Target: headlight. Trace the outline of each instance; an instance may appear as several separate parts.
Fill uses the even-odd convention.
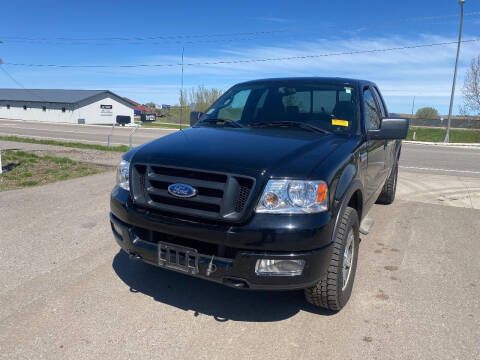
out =
[[[117,169],[116,180],[118,186],[128,191],[129,191],[129,172],[130,162],[127,161],[122,159],[119,164]]]
[[[256,212],[261,213],[280,213],[285,214],[308,213],[315,213],[324,211],[328,209],[327,184],[323,181],[278,180],[269,180],[257,206]]]

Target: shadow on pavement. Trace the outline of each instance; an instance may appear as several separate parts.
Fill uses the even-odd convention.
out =
[[[113,260],[113,269],[124,283],[129,286],[132,292],[139,292],[151,297],[157,301],[188,311],[193,311],[195,316],[201,314],[212,316],[218,321],[226,321],[230,320],[239,321],[272,322],[286,319],[296,314],[301,310],[308,311],[320,315],[334,315],[335,312],[316,308],[305,301],[302,291],[269,292],[261,291],[245,291],[234,289],[215,283],[163,269],[138,261],[130,260],[128,256],[124,251],[120,250]]]

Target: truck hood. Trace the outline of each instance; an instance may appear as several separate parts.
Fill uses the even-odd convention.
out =
[[[349,139],[346,135],[326,134],[311,132],[298,128],[216,128],[198,127],[176,132],[143,145],[134,152],[131,161],[135,163],[143,163],[192,168],[249,175],[254,177],[263,176],[300,178],[308,178],[314,168]]]

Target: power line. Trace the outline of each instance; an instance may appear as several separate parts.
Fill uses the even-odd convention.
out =
[[[139,42],[160,40],[165,41],[171,41],[179,43],[213,42],[218,41],[229,41],[254,40],[257,38],[237,38],[240,36],[254,36],[256,37],[268,35],[274,35],[286,33],[301,32],[313,32],[310,30],[322,31],[316,26],[314,27],[290,28],[260,31],[246,32],[223,33],[203,34],[188,34],[184,35],[180,34],[166,35],[123,37],[119,36],[105,37],[87,37],[83,38],[69,37],[0,37],[8,42],[25,42],[29,43],[36,42],[55,41],[57,44],[66,43],[78,44],[78,42],[106,41],[112,42],[121,41]],[[382,21],[373,21],[366,23],[359,23],[341,24],[342,29],[358,27],[368,27],[396,23],[413,22],[433,20],[438,20],[459,17],[458,13],[449,15],[443,15],[393,19]],[[480,15],[480,11],[464,13],[464,16],[473,16]],[[339,23],[334,25],[324,25],[324,27],[331,27],[337,29],[339,28]],[[230,37],[236,38],[231,40],[217,39],[220,38],[228,38]],[[198,39],[206,39],[204,38],[212,39],[208,41]]]
[[[147,44],[150,45],[159,45],[164,46],[169,44],[186,45],[194,46],[200,44],[200,45],[212,43],[219,44],[223,43],[224,44],[246,41],[256,41],[274,39],[276,35],[265,32],[263,37],[259,35],[247,37],[199,39],[193,40],[180,40],[166,39],[161,41],[153,40]],[[128,40],[120,43],[116,42],[92,42],[77,40],[68,42],[64,42],[52,40],[8,40],[7,44],[49,45],[58,46],[68,45],[81,46],[99,46],[132,45],[144,46],[146,43],[142,41]],[[325,31],[320,29],[312,32],[301,33],[302,30],[295,29],[287,33],[283,34],[281,40],[298,38],[299,35],[319,33]],[[364,30],[366,26],[370,27],[375,26],[375,27],[392,24],[390,22],[388,23],[374,23],[366,24],[360,29]],[[349,28],[358,28],[359,24],[358,26],[342,27],[342,31],[346,33]],[[412,21],[412,19],[404,19],[398,21]],[[434,17],[429,17],[426,19],[430,19]],[[102,41],[100,38],[98,41]]]
[[[341,52],[305,55],[285,57],[254,59],[221,60],[215,61],[184,63],[183,66],[221,65],[226,64],[253,63],[275,61],[282,61],[328,57],[335,56],[350,55],[396,51],[448,45],[457,44],[457,41],[452,41],[448,42],[443,42],[404,46],[378,49],[360,50],[356,50]],[[5,65],[24,67],[37,67],[60,68],[137,68],[160,67],[173,67],[182,66],[182,63],[158,64],[135,64],[113,65],[78,65],[56,64],[42,64],[14,63],[4,62]],[[468,43],[480,41],[480,37],[475,39],[462,40],[462,43]]]
[[[163,40],[160,42],[156,40],[152,42],[148,43],[148,45],[182,44],[194,44],[217,43],[228,43],[242,41],[248,41],[265,39],[265,37],[255,36],[250,37],[243,37],[227,39],[210,39],[188,40],[184,41],[176,40]],[[47,40],[7,40],[6,43],[9,44],[28,44],[51,45],[89,45],[102,46],[119,45],[120,43],[108,42],[110,43],[97,43],[83,42],[79,40],[70,42],[63,42]],[[121,44],[134,45],[145,45],[145,43],[140,41],[129,40],[128,42],[124,42]],[[294,37],[293,33],[290,37]]]
[[[227,37],[271,34],[289,31],[288,29],[280,29],[278,30],[250,32],[226,33],[207,34],[191,35],[164,35],[141,37],[111,37],[89,38],[60,37],[46,38],[48,37],[2,37],[2,39],[11,40],[38,41],[46,41],[50,40],[59,41],[139,41],[162,40],[190,39],[195,38]]]
[[[47,100],[37,94],[33,91],[24,87],[21,83],[14,78],[4,67],[0,62],[0,69],[18,86],[24,90],[38,98],[43,101],[48,102]]]

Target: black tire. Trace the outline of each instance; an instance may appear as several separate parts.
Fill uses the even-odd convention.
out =
[[[351,294],[355,276],[357,264],[359,244],[359,221],[357,213],[355,209],[347,207],[344,212],[337,226],[334,243],[331,247],[331,255],[327,272],[315,285],[304,290],[306,300],[313,305],[331,310],[337,311],[343,308],[349,300]],[[350,231],[353,232],[352,246],[353,252],[351,265],[349,274],[345,286],[343,283],[343,270],[345,249]]]
[[[395,198],[397,182],[398,170],[398,163],[396,162],[392,170],[390,175],[387,179],[379,196],[377,200],[377,203],[379,203],[387,205],[392,204]]]

